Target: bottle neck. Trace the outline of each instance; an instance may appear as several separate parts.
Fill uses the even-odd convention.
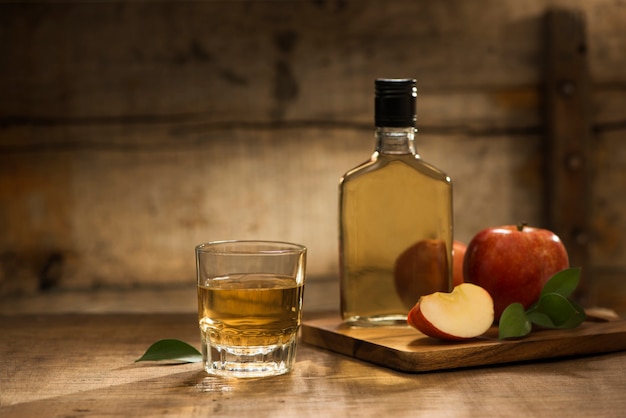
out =
[[[376,151],[381,154],[416,154],[414,139],[416,131],[414,127],[376,127],[375,133],[376,137]]]

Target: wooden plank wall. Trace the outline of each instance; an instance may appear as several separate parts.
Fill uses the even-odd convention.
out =
[[[298,242],[309,246],[309,282],[336,289],[337,251],[337,184],[342,173],[369,157],[372,151],[373,81],[376,77],[416,77],[418,81],[418,149],[424,159],[446,170],[455,183],[455,237],[466,242],[482,227],[525,221],[545,227],[543,171],[546,125],[542,109],[546,11],[563,5],[581,13],[586,23],[591,91],[592,156],[590,210],[589,302],[626,312],[626,146],[626,25],[626,4],[620,0],[528,1],[416,1],[412,0],[206,1],[127,1],[95,2],[57,1],[0,2],[0,292],[5,298],[51,289],[133,288],[184,285],[194,282],[193,247],[202,241],[223,239],[274,239]]]

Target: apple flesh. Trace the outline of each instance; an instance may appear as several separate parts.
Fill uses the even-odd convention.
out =
[[[410,326],[431,337],[446,340],[464,340],[477,337],[487,332],[494,322],[494,306],[492,298],[487,291],[476,285],[469,283],[464,283],[455,287],[450,293],[436,292],[422,297],[410,311],[407,320]]]
[[[560,271],[569,267],[569,263],[567,251],[558,236],[549,230],[521,225],[509,225],[500,227],[486,228],[476,234],[467,247],[464,263],[464,277],[467,282],[476,284],[488,291],[494,301],[495,317],[498,321],[503,311],[508,305],[517,302],[527,308],[537,301],[544,285],[551,276]]]

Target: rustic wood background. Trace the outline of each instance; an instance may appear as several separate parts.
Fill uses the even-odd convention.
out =
[[[310,306],[336,292],[337,256],[337,191],[339,176],[368,157],[373,149],[373,80],[377,77],[415,77],[418,81],[418,149],[423,158],[448,172],[454,181],[455,237],[466,242],[483,227],[526,221],[545,226],[545,146],[544,81],[546,12],[561,5],[580,13],[585,22],[590,80],[591,160],[589,207],[589,264],[585,273],[587,302],[626,312],[626,72],[626,3],[620,0],[526,1],[507,0],[453,1],[375,0],[243,1],[83,1],[0,2],[0,293],[5,301],[42,292],[125,290],[187,286],[195,281],[193,246],[208,240],[261,238],[293,241],[309,246]]]

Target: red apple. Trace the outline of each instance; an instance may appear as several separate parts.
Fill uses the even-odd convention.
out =
[[[396,260],[394,267],[394,280],[397,293],[407,310],[413,307],[421,296],[440,291],[449,292],[448,259],[445,242],[441,240],[430,239],[419,241],[404,251]]]
[[[510,303],[519,302],[526,308],[538,300],[542,289],[547,280],[556,273],[569,267],[569,263],[567,251],[558,236],[549,230],[521,225],[517,226],[509,225],[483,229],[468,244],[464,262],[464,277],[466,281],[480,286],[489,292],[494,302],[496,320],[498,321],[502,312]]]
[[[453,243],[453,281],[452,285],[453,287],[457,286],[465,281],[464,278],[463,267],[464,259],[466,252],[467,247],[465,243],[455,240]]]
[[[494,321],[494,306],[492,298],[487,291],[476,285],[469,283],[464,283],[455,287],[451,293],[436,292],[422,297],[409,313],[407,320],[410,325],[425,334],[432,337],[447,340],[464,340],[482,335],[490,328]]]

